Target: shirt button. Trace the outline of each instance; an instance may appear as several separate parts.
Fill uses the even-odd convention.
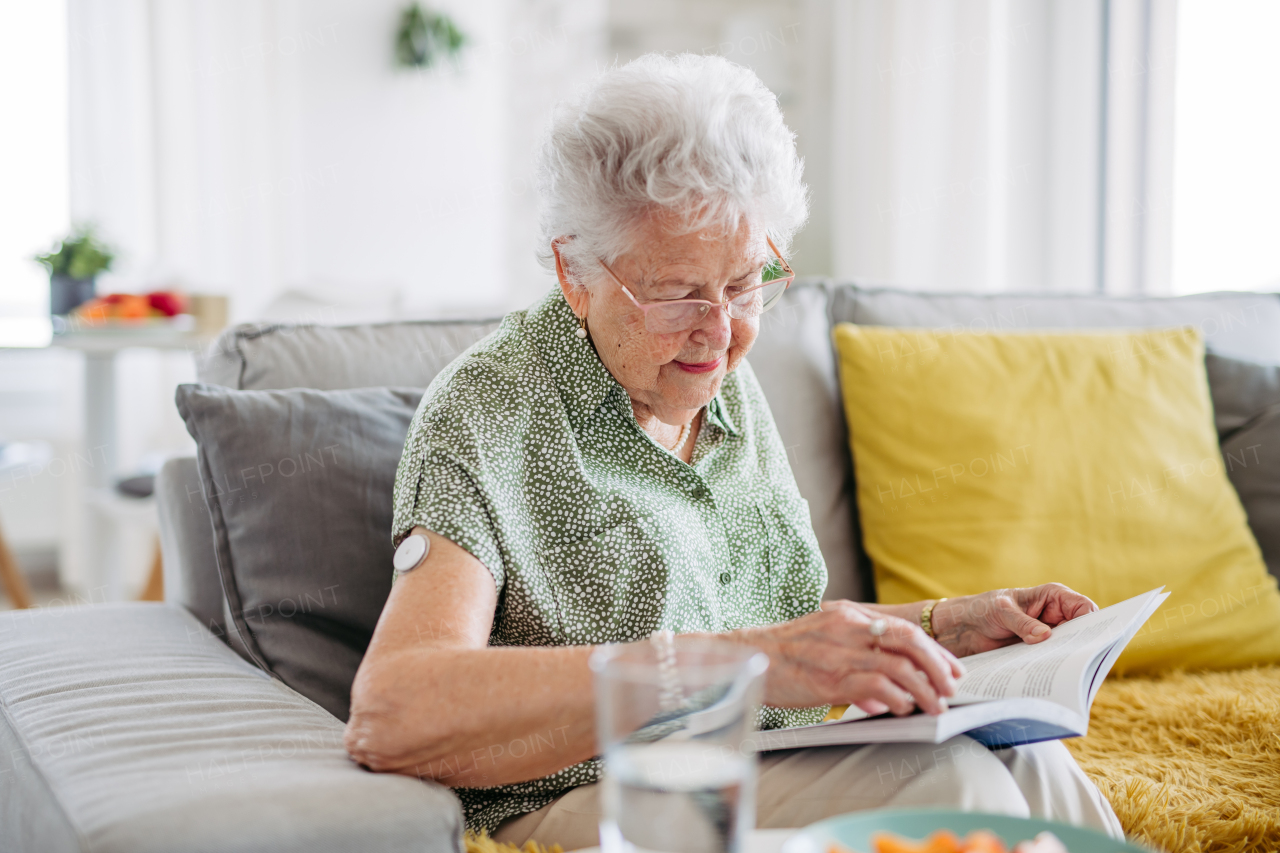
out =
[[[695,499],[702,499],[706,497],[708,493],[707,488],[701,484],[696,484],[692,490],[692,494]]]
[[[730,572],[724,572],[720,574],[719,580],[722,584],[726,585],[730,583],[732,578]]]

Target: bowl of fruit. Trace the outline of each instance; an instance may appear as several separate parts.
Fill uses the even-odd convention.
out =
[[[781,853],[1153,853],[1148,849],[1092,830],[1049,821],[979,813],[941,810],[880,810],[847,814],[812,824],[788,839]]]
[[[76,329],[104,329],[117,327],[173,326],[187,310],[187,301],[181,294],[167,289],[143,294],[113,293],[95,297],[73,309],[69,317],[69,325]]]

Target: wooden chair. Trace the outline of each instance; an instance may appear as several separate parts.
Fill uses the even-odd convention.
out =
[[[0,581],[9,600],[16,609],[26,609],[32,606],[30,590],[25,577],[18,566],[9,547],[4,535],[2,526],[0,526]]]
[[[137,600],[144,601],[164,601],[163,566],[161,548],[158,536],[155,542],[153,558],[147,581]]]
[[[33,606],[30,588],[12,553],[0,524],[0,584],[13,607],[17,609],[26,609]],[[41,442],[24,442],[11,444],[0,443],[0,471],[6,471],[24,466],[37,469],[45,463],[51,454],[48,446]],[[158,536],[155,541],[153,557],[147,582],[138,598],[144,601],[163,601],[163,574],[160,542]]]

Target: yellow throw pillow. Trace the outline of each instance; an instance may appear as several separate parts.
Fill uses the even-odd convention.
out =
[[[1280,592],[1265,567],[1237,496],[1225,475],[1213,421],[1200,335],[1190,328],[1124,333],[954,333],[839,324],[834,331],[857,480],[857,496],[867,552],[874,563],[879,601],[892,604],[1056,581],[1080,591],[1104,607],[1164,584],[1172,595],[1133,641],[1116,666],[1118,671],[1151,671],[1175,666],[1225,668],[1280,661]]]

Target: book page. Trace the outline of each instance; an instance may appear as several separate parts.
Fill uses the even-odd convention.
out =
[[[1087,678],[1082,684],[1082,700],[1086,706],[1090,707],[1103,681],[1123,651],[1146,622],[1171,594],[1161,591],[1163,587],[1159,590],[1155,590],[1144,609],[1122,634],[1114,645],[1100,653],[1097,662],[1090,664],[1091,669],[1086,673]]]
[[[1082,712],[1082,687],[1087,669],[1127,634],[1131,637],[1137,620],[1149,614],[1149,605],[1160,590],[1153,591],[1056,626],[1049,639],[1037,644],[1020,643],[963,658],[967,673],[959,682],[957,696],[948,701],[954,705],[1008,698],[1043,698]]]

